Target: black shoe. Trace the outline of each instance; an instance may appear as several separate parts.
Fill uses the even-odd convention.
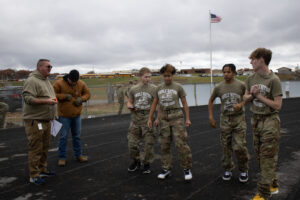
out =
[[[162,169],[162,172],[156,177],[159,179],[164,179],[168,177],[169,176],[170,176],[171,171],[170,170]]]
[[[133,172],[140,169],[140,165],[141,165],[139,160],[134,160],[130,166],[129,166],[128,170],[129,172]]]
[[[232,176],[232,172],[228,171],[225,171],[223,176],[222,179],[226,181],[227,181],[231,180]]]
[[[37,185],[41,185],[45,184],[45,179],[44,181],[41,177],[37,176],[39,177],[30,178],[29,181],[29,182],[34,184]]]
[[[45,172],[41,172],[40,175],[41,178],[46,177],[56,176],[54,175],[56,174],[55,171],[51,170],[49,170],[47,169]]]
[[[239,181],[242,183],[244,183],[248,181],[248,173],[246,172],[241,172],[239,177]]]
[[[151,173],[150,166],[150,164],[144,164],[144,167],[142,171],[143,174],[147,174]]]

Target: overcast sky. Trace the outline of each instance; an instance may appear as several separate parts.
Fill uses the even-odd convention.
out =
[[[34,69],[38,58],[49,58],[54,66],[53,72],[67,72],[76,67],[82,74],[93,69],[97,72],[105,72],[115,70],[139,68],[145,66],[152,68],[159,68],[166,63],[170,63],[179,68],[202,67],[210,67],[209,44],[209,11],[223,18],[221,22],[212,25],[213,68],[221,68],[224,64],[233,62],[238,68],[245,67],[251,67],[248,57],[252,50],[258,47],[270,48],[273,52],[273,58],[269,67],[275,69],[281,66],[295,66],[300,63],[300,26],[299,22],[300,0],[163,0],[8,0],[0,0],[0,68],[29,69]]]

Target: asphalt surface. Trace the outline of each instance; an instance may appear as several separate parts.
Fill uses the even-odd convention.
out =
[[[173,165],[172,176],[163,181],[156,179],[157,175],[160,171],[159,148],[157,143],[155,147],[156,159],[151,166],[152,174],[144,175],[140,172],[128,173],[127,168],[130,163],[128,152],[126,135],[130,120],[129,115],[111,116],[83,120],[82,133],[81,137],[83,146],[83,153],[89,157],[89,163],[78,163],[74,158],[71,143],[71,137],[69,137],[67,167],[57,167],[57,150],[58,138],[52,138],[48,159],[49,168],[56,171],[57,175],[46,179],[46,184],[42,186],[36,186],[28,183],[28,165],[27,154],[28,148],[24,128],[9,129],[0,131],[0,199],[16,199],[20,200],[31,199],[99,199],[104,200],[109,199],[141,200],[176,199],[180,200],[197,199],[221,200],[244,199],[250,199],[256,192],[256,183],[259,178],[258,166],[253,151],[251,130],[249,126],[251,113],[247,107],[246,117],[248,125],[247,136],[247,145],[251,158],[249,164],[249,182],[245,184],[238,183],[238,170],[234,169],[234,178],[228,182],[224,182],[221,177],[223,172],[221,165],[221,158],[222,154],[219,139],[221,130],[209,128],[207,106],[190,107],[190,115],[193,127],[188,128],[189,142],[193,156],[193,181],[185,182],[183,178],[183,172],[178,163],[176,150],[173,144]],[[299,130],[300,122],[300,98],[284,99],[282,111],[280,112],[282,133],[279,157],[278,174],[280,181],[280,193],[271,198],[277,200],[282,199],[293,200],[300,199],[300,134]],[[215,105],[215,119],[219,119],[219,106]]]

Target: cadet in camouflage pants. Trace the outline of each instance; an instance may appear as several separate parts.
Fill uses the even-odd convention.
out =
[[[244,96],[245,101],[251,102],[250,108],[253,114],[251,121],[253,132],[253,138],[256,157],[258,161],[261,173],[261,178],[257,185],[258,193],[251,200],[268,200],[272,194],[277,194],[279,190],[278,180],[276,176],[276,168],[278,160],[278,156],[280,139],[280,120],[278,114],[282,106],[282,91],[281,82],[278,76],[270,70],[268,66],[272,57],[272,51],[265,48],[258,48],[252,52],[249,57],[255,73],[249,76],[245,82],[246,84],[246,92]]]
[[[227,171],[232,171],[234,168],[234,164],[232,160],[232,152],[234,151],[236,155],[239,169],[239,171],[243,172],[247,172],[248,170],[248,151],[246,147],[246,141],[245,137],[246,133],[246,125],[245,118],[244,114],[239,114],[237,115],[230,116],[222,115],[221,116],[221,120],[220,124],[221,132],[221,142],[223,149],[223,153],[222,164],[223,168]]]
[[[165,82],[158,86],[155,93],[155,97],[152,104],[147,124],[150,129],[152,126],[152,122],[151,118],[157,105],[159,105],[159,110],[158,115],[160,119],[159,140],[160,145],[161,149],[161,154],[162,170],[160,174],[157,175],[158,179],[165,179],[171,174],[172,162],[171,145],[173,138],[177,149],[179,161],[184,173],[184,178],[187,182],[192,179],[191,166],[192,168],[192,156],[190,148],[187,143],[187,132],[185,128],[191,126],[191,122],[189,116],[189,109],[186,100],[186,93],[181,85],[177,83],[172,81],[174,75],[176,71],[175,67],[169,64],[165,64],[161,69],[160,72],[163,76]],[[184,116],[180,106],[180,101],[181,101],[185,115],[185,121]]]
[[[5,103],[4,102],[0,102],[0,128],[4,128],[5,122],[6,114],[8,110],[8,105]]]
[[[244,107],[245,101],[243,101],[243,96],[245,93],[246,88],[244,83],[234,78],[236,72],[236,68],[234,64],[225,64],[222,69],[224,77],[224,81],[220,82],[214,89],[209,100],[208,107],[209,115],[209,119],[211,127],[216,128],[217,126],[213,116],[213,103],[216,98],[220,98],[221,102],[221,114],[220,121],[221,135],[220,137],[223,150],[222,165],[225,171],[222,179],[226,181],[230,180],[232,176],[232,171],[234,168],[234,164],[232,158],[232,154],[234,150],[236,156],[240,173],[239,180],[240,182],[244,183],[248,181],[248,161],[249,157],[247,148],[246,147],[246,125],[244,111]]]
[[[133,161],[131,165],[127,168],[130,173],[139,169],[142,161],[143,167],[142,173],[147,174],[151,172],[150,167],[150,163],[152,163],[154,159],[154,151],[153,147],[155,142],[155,134],[152,128],[148,128],[147,123],[148,118],[150,111],[151,105],[153,101],[156,87],[150,83],[151,77],[151,73],[150,69],[144,67],[139,70],[139,75],[141,82],[131,87],[127,94],[128,98],[127,106],[131,113],[131,123],[129,128],[128,137],[128,144],[130,157]],[[144,157],[142,156],[140,147],[142,142],[144,145]],[[154,120],[152,117],[152,121]]]

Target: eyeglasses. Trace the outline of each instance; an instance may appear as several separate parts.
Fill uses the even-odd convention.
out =
[[[48,69],[52,69],[53,66],[49,65],[47,67]]]

